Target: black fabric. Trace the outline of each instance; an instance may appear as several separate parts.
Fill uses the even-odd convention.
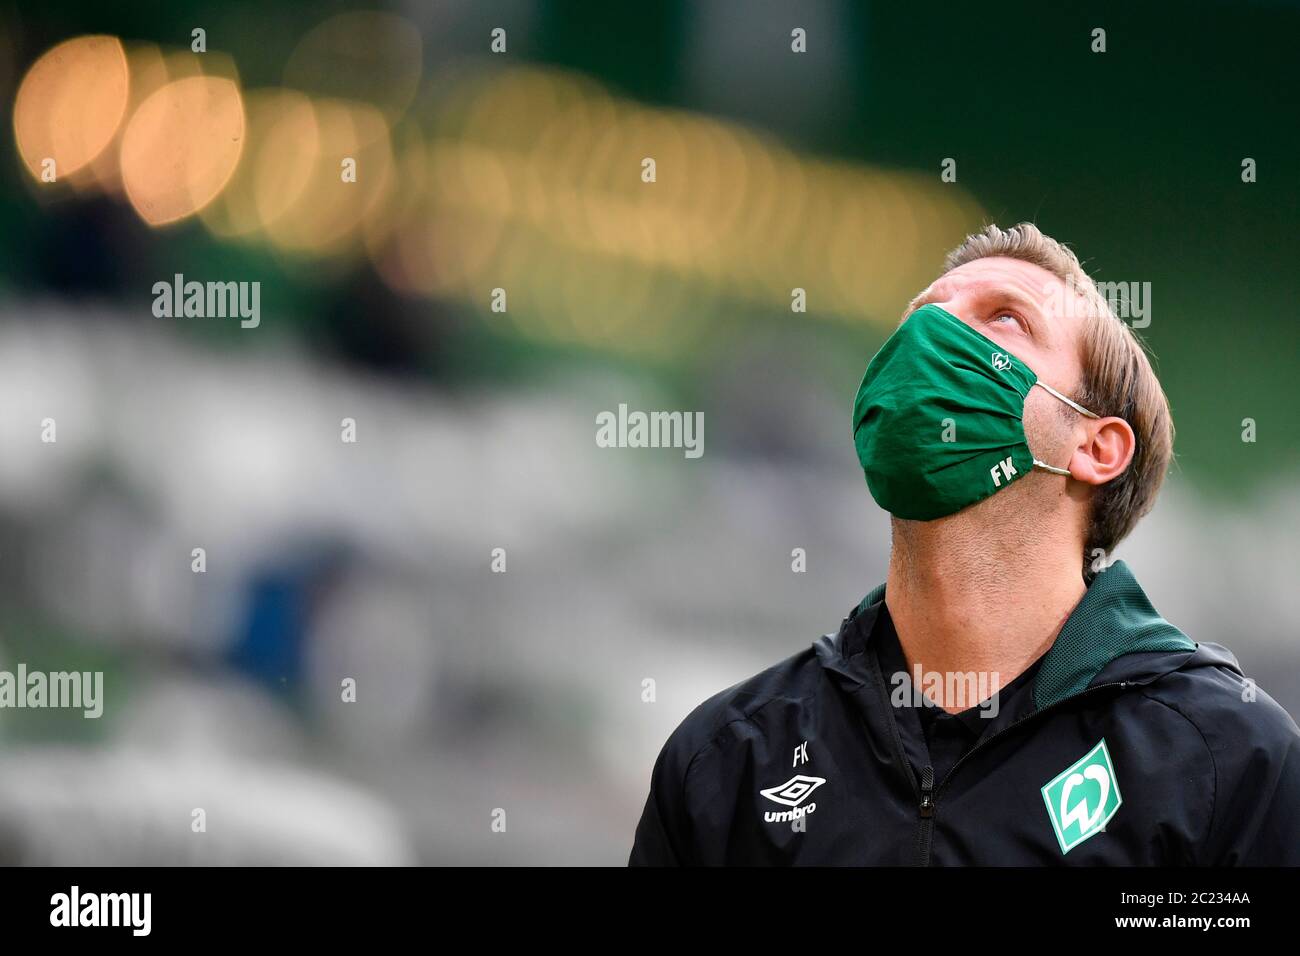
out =
[[[989,698],[959,712],[950,713],[930,702],[928,697],[914,690],[914,670],[908,666],[886,602],[881,605],[871,632],[870,645],[874,648],[884,679],[891,689],[891,699],[913,709],[918,720],[898,718],[898,729],[904,736],[904,750],[927,754],[936,781],[943,781],[954,766],[981,738],[990,727],[992,718],[1019,703],[1021,696],[1032,694],[1032,684],[1045,656],[1041,655],[1022,672]],[[920,738],[907,740],[906,735],[915,734],[919,729]]]

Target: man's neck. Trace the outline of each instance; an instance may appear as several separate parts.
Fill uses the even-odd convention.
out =
[[[1038,535],[1019,528],[1004,541],[988,541],[987,529],[961,523],[896,523],[887,581],[886,602],[910,672],[976,675],[992,693],[1013,680],[1051,647],[1064,623],[1085,593],[1080,553],[1068,536]],[[935,702],[953,713],[979,702],[940,699]]]

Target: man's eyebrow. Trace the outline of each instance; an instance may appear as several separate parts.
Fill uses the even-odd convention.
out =
[[[1038,302],[1030,295],[1012,286],[996,282],[977,282],[971,287],[980,302],[991,300],[1001,300],[1022,308],[1032,333],[1043,327],[1042,310]],[[901,321],[905,321],[912,312],[938,297],[943,290],[936,288],[940,284],[936,282],[916,296],[904,310]]]
[[[1045,327],[1042,309],[1039,303],[1031,296],[1016,288],[1003,285],[989,287],[981,291],[981,295],[990,298],[999,299],[1020,307],[1029,326],[1031,334],[1036,331]]]
[[[1017,289],[1006,286],[998,286],[988,288],[987,293],[990,297],[1002,297],[1019,305],[1031,306],[1035,311],[1039,311],[1039,305],[1032,297]]]
[[[1018,305],[1028,306],[1038,310],[1038,303],[1029,295],[1014,285],[999,281],[989,280],[981,280],[967,285],[968,289],[973,292],[981,303],[998,299]]]

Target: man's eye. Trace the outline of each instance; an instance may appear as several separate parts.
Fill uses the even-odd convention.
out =
[[[994,319],[995,322],[1002,322],[1005,320],[1018,324],[1019,320],[1015,315],[1008,313],[1002,313],[996,315]]]

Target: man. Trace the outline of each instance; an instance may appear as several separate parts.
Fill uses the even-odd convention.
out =
[[[1173,429],[1166,398],[1136,337],[1115,315],[1072,252],[1027,223],[1005,231],[991,225],[949,254],[943,275],[921,294],[867,369],[853,409],[855,440],[869,490],[893,518],[888,578],[814,646],[702,703],[674,731],[657,760],[630,864],[1300,865],[1300,730],[1283,709],[1244,677],[1233,654],[1216,644],[1197,644],[1157,614],[1125,563],[1110,560],[1114,548],[1152,506],[1170,460]]]

